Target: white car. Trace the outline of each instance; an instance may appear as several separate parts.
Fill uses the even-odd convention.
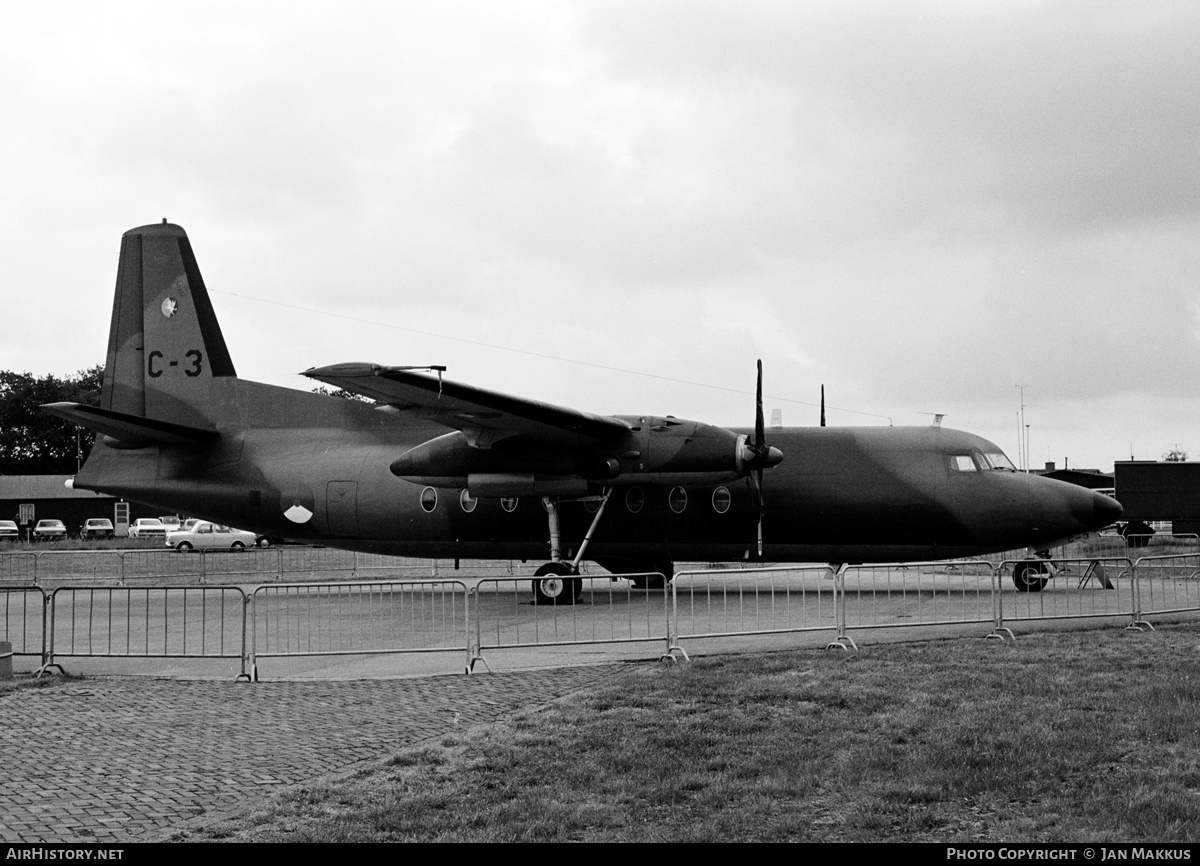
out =
[[[33,541],[42,541],[61,540],[67,538],[67,531],[63,521],[55,519],[44,519],[38,521],[32,532]]]
[[[167,533],[166,528],[158,518],[138,518],[131,523],[128,529],[128,538],[165,538]]]
[[[90,518],[86,520],[81,528],[79,536],[82,539],[108,539],[114,537],[114,528],[112,522],[106,518]]]
[[[0,520],[0,541],[15,541],[19,540],[20,533],[17,525],[15,521],[7,520]]]
[[[193,549],[219,549],[242,550],[255,544],[256,538],[254,533],[206,521],[198,521],[189,529],[182,529],[169,532],[166,537],[166,546],[171,547],[181,552],[185,552]]]

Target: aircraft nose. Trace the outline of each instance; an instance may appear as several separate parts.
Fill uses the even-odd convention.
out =
[[[1102,528],[1116,522],[1120,517],[1123,511],[1121,504],[1113,498],[1106,495],[1093,492],[1093,514],[1095,522],[1097,528]]]
[[[1069,500],[1071,514],[1079,524],[1089,530],[1097,530],[1109,525],[1119,518],[1123,510],[1122,506],[1114,499],[1098,492],[1076,488]]]

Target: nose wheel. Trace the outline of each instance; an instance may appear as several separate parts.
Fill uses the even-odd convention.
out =
[[[536,572],[532,584],[536,605],[574,605],[582,594],[582,581],[570,564],[563,562],[548,562],[539,567]]]
[[[1039,561],[1022,561],[1015,565],[1013,576],[1014,583],[1018,591],[1025,592],[1040,592],[1046,585],[1049,579],[1047,564]]]

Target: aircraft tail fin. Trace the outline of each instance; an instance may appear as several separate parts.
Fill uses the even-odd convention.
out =
[[[236,374],[186,233],[180,226],[164,222],[131,229],[123,234],[100,408],[118,416],[151,419],[173,425],[203,429],[211,427],[201,409],[212,399],[214,381]]]

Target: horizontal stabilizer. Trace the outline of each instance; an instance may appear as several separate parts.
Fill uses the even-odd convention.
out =
[[[402,368],[366,363],[347,363],[306,370],[303,375],[418,415],[450,428],[463,431],[472,443],[484,448],[489,443],[512,437],[564,445],[606,442],[623,437],[630,432],[630,426],[619,418],[602,416],[491,391]]]
[[[158,444],[181,446],[207,445],[219,435],[215,429],[205,429],[152,419],[70,402],[42,405],[43,410],[74,423],[96,431],[130,446]]]

